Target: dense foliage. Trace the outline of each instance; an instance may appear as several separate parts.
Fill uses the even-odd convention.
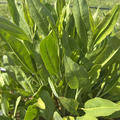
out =
[[[17,120],[15,119],[26,120],[92,120],[118,118],[120,117],[120,45],[120,32],[115,30],[115,25],[116,25],[120,10],[120,4],[113,7],[101,21],[95,16],[93,17],[87,4],[86,0],[70,0],[66,2],[63,0],[57,0],[55,4],[42,0],[23,0],[21,4],[16,4],[16,1],[12,0],[8,0],[9,9],[11,14],[11,19],[10,21],[0,16],[0,36],[4,46],[2,51],[4,51],[0,58],[0,64],[3,70],[0,73],[0,95],[1,109],[3,114],[0,118],[2,120]]]

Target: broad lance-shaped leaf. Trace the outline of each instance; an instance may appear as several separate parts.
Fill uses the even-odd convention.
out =
[[[73,0],[73,5],[72,3],[73,7],[72,5],[72,10],[75,22],[76,30],[77,28],[77,33],[79,36],[80,40],[79,41],[80,43],[79,44],[85,54],[86,50],[87,52],[87,44],[88,38],[87,37],[87,33],[84,22],[83,21],[81,16],[80,5],[80,0]]]
[[[33,4],[33,0],[27,0],[28,5],[30,13],[30,14],[32,18],[36,24],[40,33],[42,33],[44,36],[48,34],[48,27],[45,20],[42,18],[37,9],[34,3]]]
[[[81,117],[77,117],[76,120],[99,120],[95,117],[90,115],[85,114],[87,115],[85,115]]]
[[[73,61],[72,62],[72,58],[71,60],[70,58],[66,56],[64,59],[65,69],[65,77],[68,84],[70,88],[75,89],[79,88],[83,88],[87,86],[87,84],[89,84],[88,74],[85,68],[81,65],[79,65]]]
[[[98,83],[98,79],[100,75],[101,69],[101,65],[97,64],[93,65],[93,66],[88,73],[89,77],[90,81],[91,79],[91,84],[93,85],[90,85],[91,87],[96,84],[97,81]]]
[[[24,18],[23,9],[22,5],[20,3],[19,7],[16,2],[16,0],[7,0],[8,2],[9,9],[14,23],[21,28],[25,30],[23,31],[25,31],[27,35],[31,35],[30,30],[27,23],[26,22]]]
[[[32,27],[33,29],[34,25],[32,18],[31,18],[28,6],[26,0],[23,0],[23,7],[24,17],[26,22],[30,27],[31,29]]]
[[[58,95],[56,91],[53,83],[49,77],[48,80],[48,81],[52,91],[56,98],[57,97],[58,99]]]
[[[13,36],[22,40],[29,40],[29,39],[23,30],[14,24],[10,22],[4,18],[0,17],[0,30],[3,30],[7,32]]]
[[[37,106],[31,105],[29,106],[28,106],[25,116],[24,120],[33,120],[37,117],[38,111],[36,107]]]
[[[41,98],[45,105],[45,109],[41,109],[39,115],[40,113],[40,117],[41,116],[46,120],[51,120],[53,116],[55,109],[54,101],[53,100],[50,95],[48,91],[44,90],[44,88],[42,89],[41,90],[39,94],[40,98]]]
[[[19,21],[19,27],[24,30],[24,32],[28,35],[26,36],[31,36],[32,39],[32,32],[30,30],[33,28],[30,28],[25,19],[24,12],[24,10],[22,9],[24,9],[22,4],[18,5],[16,4],[17,9],[19,13],[20,20]],[[23,2],[23,4],[24,4],[24,3]]]
[[[25,69],[32,73],[34,73],[38,70],[36,70],[36,65],[35,65],[33,57],[31,53],[28,49],[23,42],[23,41],[20,40],[12,36],[8,33],[2,30],[0,30],[0,34],[3,40],[5,40],[8,44],[9,46],[12,50],[16,56],[23,66],[23,67],[27,68]]]
[[[78,115],[77,108],[78,110],[79,103],[75,100],[70,98],[60,97],[59,98],[59,99],[61,103],[66,110],[74,115]]]
[[[65,0],[57,0],[56,3],[56,8],[58,16],[59,18],[62,12],[62,10],[65,5]]]
[[[45,104],[41,98],[38,98],[37,102],[33,105],[35,105],[41,109],[45,109],[46,108]]]
[[[40,2],[39,0],[27,0],[28,5],[30,12],[30,14],[37,26],[40,33],[42,33],[45,37],[48,33],[48,26],[49,24],[47,18],[48,16],[51,22],[52,21],[53,24],[55,24],[55,22],[52,16],[51,15],[50,11],[41,3]]]
[[[97,27],[94,34],[93,39],[92,45],[96,44],[96,45],[101,43],[113,30],[115,25],[118,18],[118,17],[120,10],[120,5],[116,5],[106,16],[103,20]]]
[[[17,110],[19,104],[21,100],[21,96],[19,96],[16,101],[16,103],[14,111],[14,115],[13,116],[15,117]]]
[[[114,113],[115,112],[120,110],[120,105],[117,104],[112,102],[112,101],[109,100],[96,97],[96,98],[91,99],[86,102],[85,104],[85,108],[83,109],[87,115],[93,116],[96,117],[104,116],[108,116]]]
[[[40,52],[41,56],[46,68],[50,74],[54,75],[58,75],[59,73],[60,68],[59,67],[59,63],[58,48],[58,40],[54,32],[51,32],[45,39],[41,41],[40,46]]]
[[[80,10],[81,16],[84,23],[87,31],[90,30],[90,26],[89,17],[89,8],[87,4],[87,1],[85,0],[79,0]]]
[[[15,4],[15,0],[7,0],[10,12],[11,15],[15,24],[19,26],[20,17],[17,9]]]
[[[53,117],[54,120],[63,120],[59,113],[56,111],[55,110]]]
[[[7,97],[4,95],[2,95],[1,102],[1,109],[4,116],[7,116],[9,111],[9,103]]]
[[[108,43],[104,49],[101,53],[96,59],[94,62],[96,64],[101,64],[103,66],[110,61],[112,57],[116,54],[120,47],[120,39],[118,35],[119,35],[119,32],[115,34],[108,42]]]
[[[92,33],[93,32],[94,34],[95,28],[95,24],[92,14],[91,9],[89,9],[89,21]]]
[[[39,16],[40,14],[43,19],[47,24],[45,25],[49,25],[47,18],[48,16],[53,25],[55,25],[55,22],[53,16],[52,16],[50,11],[49,10],[45,5],[40,2],[40,0],[33,0],[33,2],[39,14]]]

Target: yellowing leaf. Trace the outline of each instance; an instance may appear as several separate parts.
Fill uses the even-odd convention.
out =
[[[41,109],[45,109],[46,108],[45,104],[41,98],[38,98],[37,104],[36,102],[35,105]]]

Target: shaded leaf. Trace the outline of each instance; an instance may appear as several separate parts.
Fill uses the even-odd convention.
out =
[[[78,115],[78,112],[77,111],[79,103],[75,100],[70,98],[60,97],[59,98],[59,99],[61,103],[66,110],[74,115]]]
[[[69,57],[65,57],[64,61],[65,67],[65,74],[67,83],[70,87],[70,88],[74,89],[86,87],[87,84],[89,83],[88,74],[85,68],[81,65],[79,65],[73,61]]]
[[[23,42],[24,41],[21,41],[18,39],[12,36],[6,32],[2,31],[0,31],[0,34],[4,40],[8,43],[9,46],[16,56],[21,63],[29,72],[34,73],[36,72],[36,65],[34,64],[34,60],[32,54],[31,55],[31,51],[28,50],[28,49]]]

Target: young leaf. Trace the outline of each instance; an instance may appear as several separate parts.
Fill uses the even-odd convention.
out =
[[[81,16],[84,23],[87,31],[90,30],[90,26],[89,17],[89,8],[87,4],[87,1],[85,0],[79,0],[80,10]]]
[[[59,18],[62,12],[62,10],[65,5],[65,0],[57,0],[56,3],[56,8],[58,16]]]
[[[1,108],[2,112],[6,117],[8,115],[9,109],[9,103],[6,97],[6,96],[3,95],[1,99]]]
[[[110,115],[115,112],[120,110],[120,105],[116,104],[109,100],[96,97],[96,98],[91,99],[86,102],[85,104],[85,108],[83,109],[87,115],[94,116],[95,117],[106,116]]]
[[[68,98],[63,97],[59,97],[59,99],[61,103],[66,110],[74,115],[78,115],[77,109],[78,109],[79,104],[76,100]]]
[[[89,9],[89,21],[92,32],[94,33],[95,29],[95,24],[92,14],[91,9]]]
[[[41,109],[40,112],[40,116],[41,116],[46,120],[51,120],[53,116],[55,109],[54,101],[53,100],[50,95],[46,90],[42,89],[41,90],[39,95],[42,100],[43,101],[45,105],[45,109]]]
[[[17,9],[15,4],[15,0],[7,0],[10,12],[11,15],[15,24],[19,26],[20,17]]]
[[[96,59],[94,62],[96,64],[101,64],[103,66],[108,63],[115,54],[116,54],[120,47],[120,40],[118,36],[117,35],[117,34],[113,36],[108,42],[108,43],[105,47],[101,53]]]
[[[48,81],[52,91],[54,95],[58,98],[58,95],[53,84],[53,83],[49,77],[48,80]]]
[[[15,118],[16,112],[17,112],[17,108],[20,102],[21,98],[21,96],[19,96],[16,101],[15,110],[14,108],[14,113],[13,117]]]
[[[88,39],[87,36],[87,32],[83,21],[81,16],[80,5],[80,0],[73,0],[73,5],[72,3],[73,7],[72,5],[72,10],[75,22],[75,24],[77,31],[78,34],[80,39],[79,41],[80,43],[79,42],[81,49],[82,47],[83,52],[85,53],[87,50],[87,43]]]
[[[41,109],[45,109],[46,108],[45,104],[41,98],[38,98],[38,99],[37,103],[33,104],[35,105]]]
[[[34,120],[37,116],[38,111],[36,107],[34,105],[30,105],[27,110],[25,116],[24,120]]]
[[[96,44],[97,45],[101,43],[106,37],[107,36],[113,31],[115,25],[118,18],[118,17],[120,10],[120,5],[116,5],[106,16],[103,20],[97,27],[94,34],[93,39],[93,44]]]
[[[58,48],[58,40],[54,32],[51,32],[45,39],[41,41],[40,46],[40,52],[41,56],[46,68],[50,74],[54,75],[58,75],[59,73],[59,69],[60,71],[59,67],[59,63]]]
[[[58,112],[54,112],[53,119],[54,120],[63,120],[61,116],[60,116]]]

